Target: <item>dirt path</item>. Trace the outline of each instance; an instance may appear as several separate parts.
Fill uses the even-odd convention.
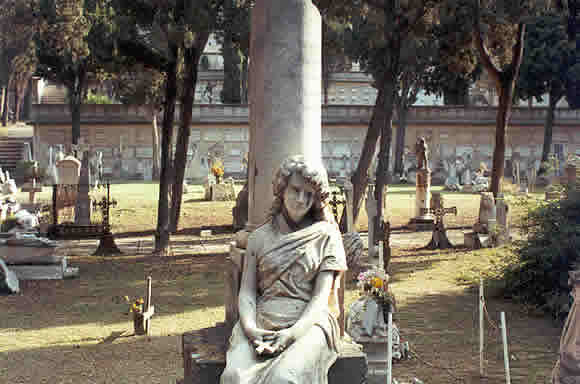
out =
[[[175,256],[164,258],[150,257],[151,238],[121,239],[118,243],[126,255],[108,258],[86,256],[96,249],[96,242],[72,242],[66,252],[72,265],[80,267],[81,276],[75,280],[23,282],[21,295],[0,296],[0,383],[98,383],[174,383],[183,376],[180,334],[192,330],[210,326],[223,319],[223,258],[226,247],[217,245],[193,246],[189,237],[175,237]],[[457,272],[475,256],[464,250],[446,252],[412,251],[413,241],[400,238],[400,245],[408,249],[394,248],[392,264],[392,288],[398,299],[398,312],[395,319],[404,337],[422,360],[417,358],[396,364],[394,374],[400,381],[418,377],[426,383],[456,383],[455,377],[466,383],[504,383],[500,333],[489,325],[486,351],[488,379],[479,380],[476,323],[476,293],[455,283]],[[506,311],[508,320],[513,383],[545,383],[555,360],[559,331],[548,319],[531,317],[515,304],[490,298],[488,304],[491,319],[497,323],[500,311]],[[138,297],[144,292],[144,277],[154,275],[153,301],[156,306],[156,314],[152,321],[152,334],[148,337],[132,336],[132,326],[123,296]],[[424,245],[428,233],[413,237],[415,246]],[[353,289],[347,293],[347,304],[359,294]]]

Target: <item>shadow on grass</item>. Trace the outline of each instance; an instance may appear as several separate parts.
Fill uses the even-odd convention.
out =
[[[129,308],[132,301],[146,294],[146,276],[152,276],[152,302],[155,306],[156,316],[170,316],[205,309],[214,309],[224,305],[224,288],[223,269],[224,255],[201,256],[178,255],[169,257],[146,256],[80,257],[70,256],[69,263],[80,268],[80,276],[76,279],[21,281],[21,294],[0,297],[0,305],[2,312],[0,319],[0,329],[39,330],[47,328],[73,326],[93,323],[106,325],[127,321]]]
[[[183,367],[180,347],[181,343],[179,335],[148,336],[131,336],[131,332],[124,332],[121,338],[109,343],[24,349],[3,354],[0,364],[3,382],[50,383],[96,383],[119,384],[157,383],[171,384],[183,377]],[[27,367],[24,371],[21,367]]]

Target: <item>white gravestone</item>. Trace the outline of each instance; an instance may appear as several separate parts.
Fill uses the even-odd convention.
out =
[[[72,156],[68,156],[61,160],[56,163],[57,172],[57,176],[60,184],[67,185],[77,185],[79,181],[80,174],[81,162],[76,158]]]

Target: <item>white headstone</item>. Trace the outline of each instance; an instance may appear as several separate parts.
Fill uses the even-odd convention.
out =
[[[68,156],[61,160],[56,163],[57,173],[59,184],[73,185],[77,185],[79,181],[80,174],[81,162],[76,158],[72,156]]]

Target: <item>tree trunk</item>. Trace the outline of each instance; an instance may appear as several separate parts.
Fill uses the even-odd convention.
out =
[[[377,202],[377,214],[376,216],[380,223],[384,222],[383,202],[385,189],[384,187],[388,185],[390,181],[388,175],[389,169],[390,151],[392,139],[392,124],[393,110],[395,98],[396,86],[396,79],[394,76],[396,72],[392,70],[388,70],[384,84],[384,92],[383,123],[381,129],[380,150],[378,156],[379,161],[378,163],[375,187],[375,198]],[[397,63],[393,63],[392,68],[399,65]],[[393,53],[391,53],[392,57],[398,57]]]
[[[249,82],[248,81],[249,71],[248,58],[245,56],[243,56],[242,61],[242,80],[241,84],[242,88],[242,103],[244,104],[248,104],[248,86]]]
[[[14,113],[11,120],[12,120],[12,124],[16,124],[19,119],[20,109],[21,98],[20,97],[20,83],[19,81],[15,81],[14,96]]]
[[[525,29],[525,24],[522,23],[518,24],[517,38],[512,50],[512,60],[507,69],[502,71],[498,69],[491,59],[485,47],[481,32],[479,29],[479,23],[475,22],[476,29],[475,33],[476,45],[480,59],[484,67],[495,84],[499,95],[499,100],[496,121],[496,130],[491,183],[491,191],[496,198],[501,189],[501,182],[503,177],[505,165],[505,149],[507,133],[507,128],[513,103],[515,85],[523,57]],[[477,21],[479,21],[479,8],[477,8]]]
[[[172,171],[171,153],[173,137],[173,128],[175,107],[177,96],[177,89],[178,51],[177,47],[171,46],[172,56],[176,60],[168,64],[166,74],[167,74],[162,128],[161,147],[161,161],[157,228],[155,240],[155,253],[161,255],[167,255],[169,252],[170,234],[169,227],[169,188]]]
[[[549,94],[549,104],[546,118],[544,126],[544,137],[540,169],[539,168],[538,175],[546,174],[546,170],[543,164],[547,163],[551,150],[553,130],[553,126],[555,114],[555,109],[558,102],[562,96],[554,96],[551,91]]]
[[[3,103],[3,109],[1,118],[2,122],[2,126],[6,127],[7,126],[8,118],[8,113],[10,104],[9,101],[9,89],[8,85],[5,89]]]
[[[152,106],[152,152],[153,150],[152,159],[152,176],[153,180],[159,180],[160,171],[159,166],[159,133],[157,121],[157,110],[156,106]]]
[[[507,128],[512,106],[515,78],[505,82],[500,89],[499,102],[496,120],[496,124],[495,145],[493,157],[493,164],[491,180],[491,191],[496,198],[501,189],[501,182],[503,177],[505,166],[505,150],[507,134]]]
[[[78,141],[80,137],[80,125],[81,107],[79,103],[73,102],[71,97],[69,105],[71,111],[72,127],[72,144],[74,145],[78,144]]]
[[[0,98],[0,118],[2,117],[5,109],[5,100],[7,91],[7,87],[3,86],[1,89]]]
[[[408,109],[405,104],[401,101],[398,106],[397,113],[398,117],[397,132],[395,148],[395,160],[394,173],[400,175],[403,173],[403,160],[405,141],[407,121],[407,115]]]
[[[86,76],[84,71],[80,70],[76,77],[74,83],[68,86],[69,98],[69,105],[71,113],[72,125],[72,144],[77,145],[81,134],[80,125],[81,107],[86,90],[85,88],[86,82]]]
[[[173,187],[171,211],[171,223],[170,227],[172,231],[177,231],[179,223],[180,214],[183,190],[183,185],[191,130],[192,110],[198,74],[198,65],[201,55],[209,37],[209,33],[200,33],[192,48],[186,49],[184,55],[184,68],[186,76],[184,83],[184,92],[181,101],[181,118],[179,134],[176,146],[176,150],[174,162],[174,169],[175,173]]]
[[[380,136],[381,126],[383,119],[384,112],[383,108],[384,102],[384,90],[381,82],[378,88],[378,93],[370,122],[367,131],[362,149],[360,158],[355,171],[351,177],[351,181],[353,185],[353,224],[357,221],[364,196],[368,183],[368,171],[376,151],[376,147],[377,141]],[[347,224],[346,210],[344,210],[340,223],[340,228],[343,233],[346,230]]]

